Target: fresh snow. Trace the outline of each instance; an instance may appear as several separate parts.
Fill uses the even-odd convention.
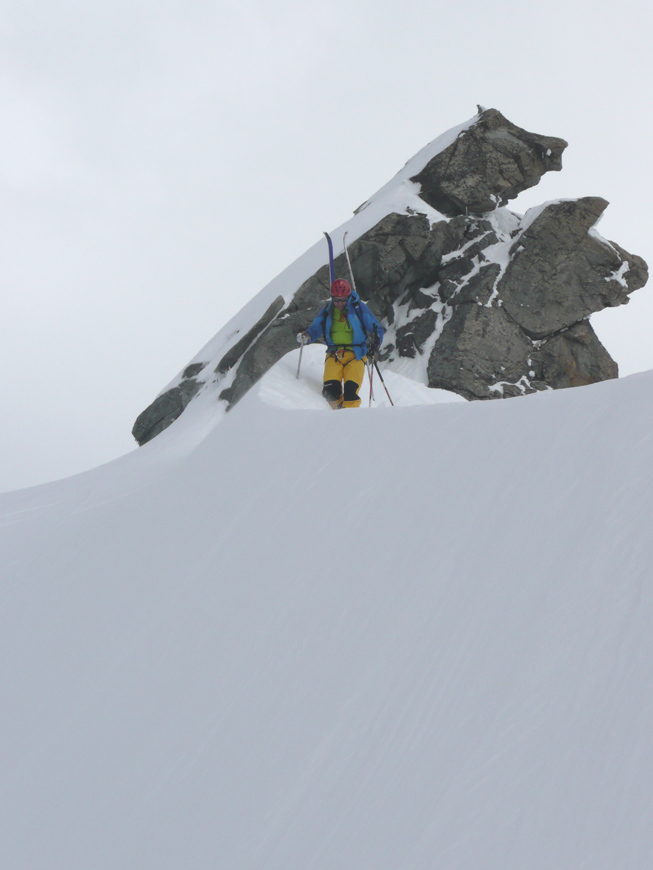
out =
[[[297,351],[283,360],[227,415],[205,393],[161,436],[125,458],[62,482],[0,496],[1,611],[0,748],[3,805],[0,824],[3,866],[25,870],[430,870],[581,870],[648,870],[653,864],[653,613],[652,564],[653,372],[587,387],[495,402],[421,404],[417,385],[390,371],[386,380],[398,407],[379,406],[332,414],[319,399],[319,348],[305,349],[300,381],[295,380]]]
[[[288,354],[267,373],[253,389],[254,395],[264,403],[289,410],[311,409],[332,412],[322,395],[325,349],[323,345],[315,344],[304,347],[300,371],[301,379],[297,381],[298,351]],[[457,394],[441,389],[433,389],[413,378],[409,365],[414,361],[406,359],[405,372],[385,370],[383,363],[378,366],[386,386],[395,406],[424,405],[467,401]],[[373,395],[372,408],[389,407],[391,403],[375,370],[372,377]],[[360,393],[363,408],[370,408],[370,384],[367,372]],[[248,401],[247,395],[243,401]]]

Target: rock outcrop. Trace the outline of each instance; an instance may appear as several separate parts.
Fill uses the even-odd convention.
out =
[[[524,190],[537,184],[546,171],[562,169],[562,153],[568,144],[562,139],[537,135],[511,124],[497,110],[489,109],[481,113],[477,123],[451,145],[438,154],[412,179],[421,185],[420,196],[435,209],[448,216],[463,214],[482,214],[508,202]]]
[[[510,123],[497,110],[485,110],[408,177],[418,188],[425,209],[407,206],[404,213],[390,212],[351,243],[349,250],[358,291],[388,328],[382,356],[389,368],[400,358],[413,359],[427,385],[455,391],[468,399],[504,398],[544,389],[577,386],[617,377],[617,366],[598,339],[588,320],[592,313],[628,302],[629,294],[647,283],[647,263],[597,234],[594,226],[609,203],[598,197],[550,202],[521,216],[503,206],[551,170],[560,170],[565,140],[532,134]],[[218,358],[195,362],[138,417],[132,434],[141,445],[155,436],[177,417],[200,390],[214,386],[220,400],[232,407],[273,364],[296,347],[295,335],[320,311],[330,291],[326,262],[289,294],[273,298],[264,314],[242,334],[238,330]],[[343,254],[335,262],[336,275],[348,275]]]

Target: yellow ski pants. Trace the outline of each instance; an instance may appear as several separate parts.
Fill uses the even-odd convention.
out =
[[[357,360],[353,351],[349,350],[339,350],[327,354],[323,379],[323,394],[333,408],[355,408],[360,406],[361,399],[358,393],[363,381],[365,372],[365,358]]]

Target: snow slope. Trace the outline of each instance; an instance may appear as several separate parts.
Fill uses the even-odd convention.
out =
[[[653,502],[653,374],[501,402],[417,404],[322,414],[311,381],[294,382],[295,353],[265,377],[218,426],[203,403],[135,454],[64,482],[0,496],[1,609],[0,840],[3,866],[23,870],[434,870],[648,870],[653,864],[653,619],[651,517]],[[393,376],[399,405],[403,381]]]

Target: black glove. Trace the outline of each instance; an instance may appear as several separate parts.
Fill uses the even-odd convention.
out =
[[[371,356],[374,356],[379,348],[380,342],[378,335],[376,333],[370,336],[369,336],[367,340],[368,352]]]

